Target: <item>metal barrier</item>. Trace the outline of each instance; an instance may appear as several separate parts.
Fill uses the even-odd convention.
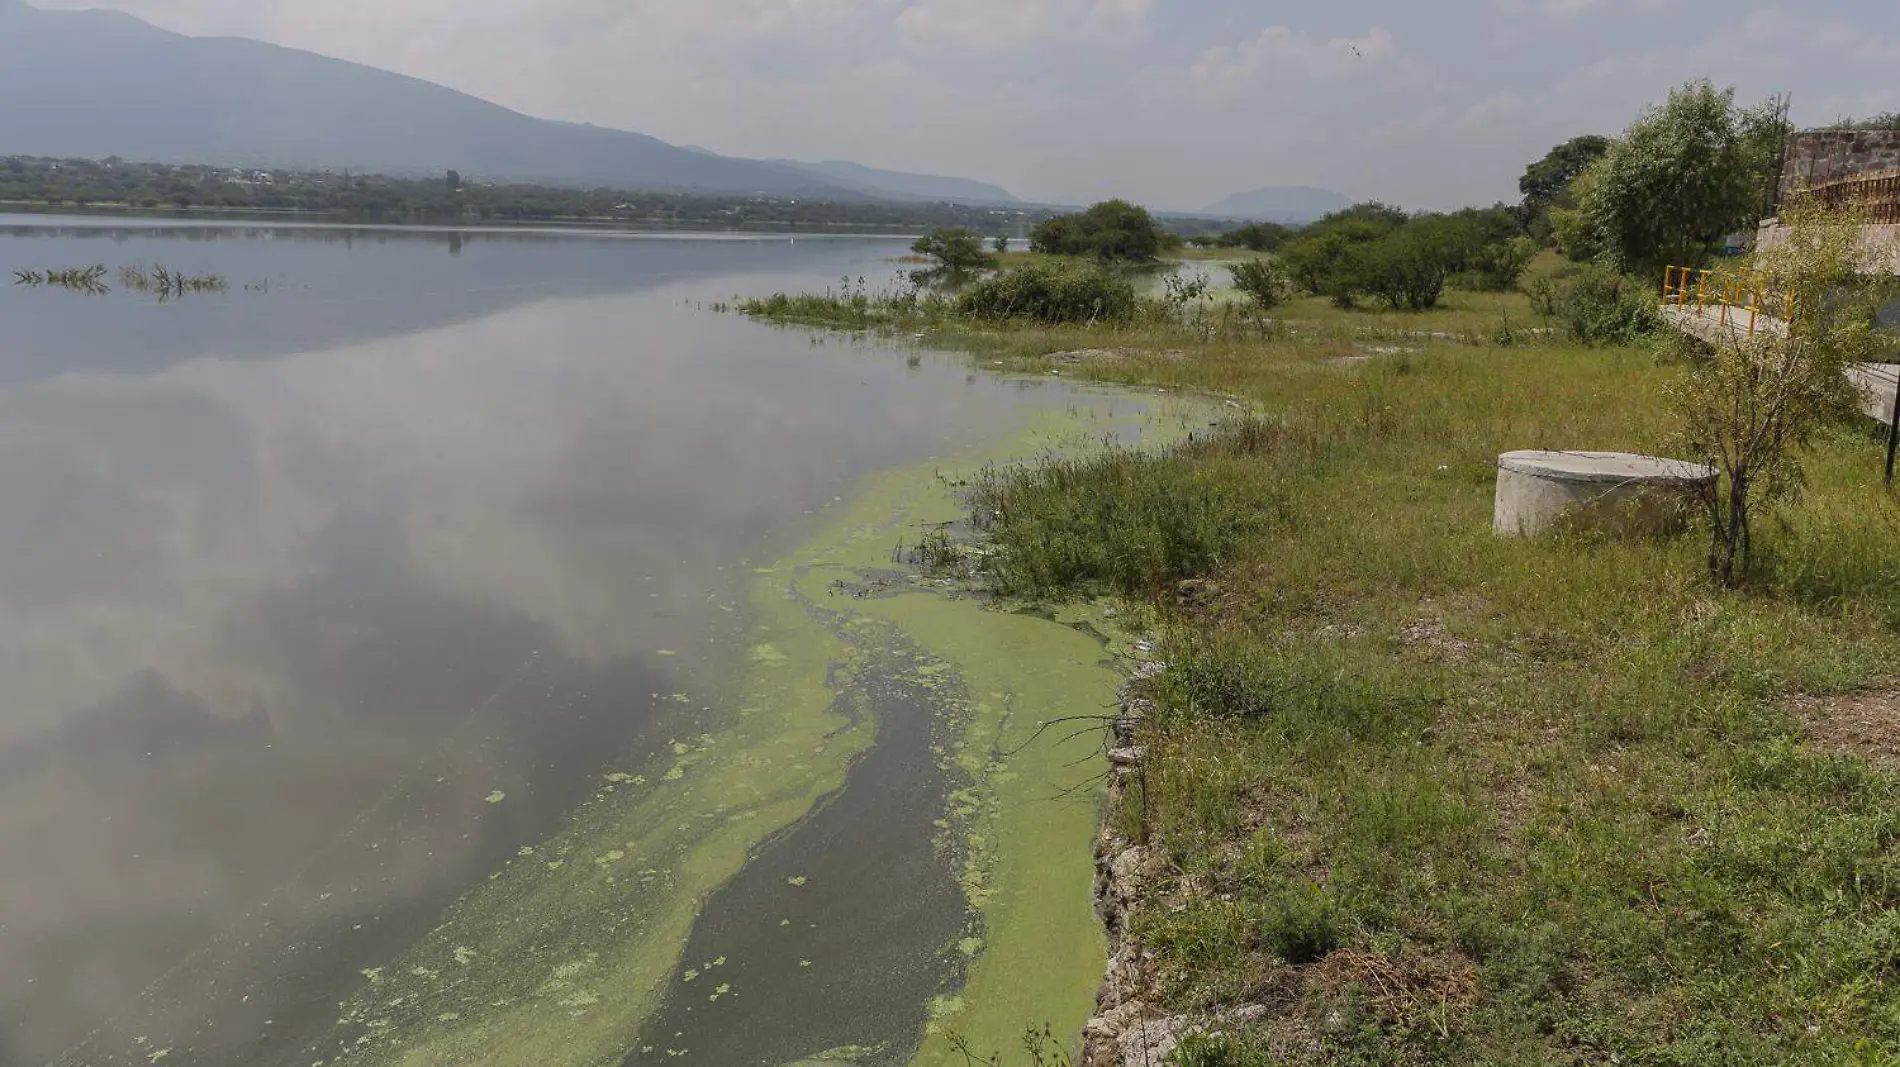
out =
[[[1720,325],[1741,331],[1745,327],[1747,337],[1753,337],[1763,317],[1786,322],[1786,317],[1773,314],[1768,308],[1777,291],[1769,278],[1745,269],[1724,272],[1688,267],[1666,266],[1662,296],[1664,305],[1696,308],[1699,315],[1713,308]]]

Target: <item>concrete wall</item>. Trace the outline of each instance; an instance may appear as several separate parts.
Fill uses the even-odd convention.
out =
[[[1876,171],[1900,169],[1900,131],[1884,130],[1823,130],[1800,131],[1791,138],[1781,181],[1781,194],[1784,199],[1791,193],[1805,187],[1828,181]]]

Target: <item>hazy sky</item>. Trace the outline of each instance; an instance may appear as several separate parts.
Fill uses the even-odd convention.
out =
[[[1614,133],[1673,84],[1705,75],[1757,98],[1788,90],[1803,124],[1900,108],[1900,5],[1893,0],[1789,0],[1781,6],[1677,0],[1326,0],[1299,4],[1238,0],[319,0],[33,0],[43,6],[120,8],[182,33],[248,35],[427,78],[536,115],[615,126],[735,155],[850,159],[877,166],[958,174],[994,181],[1025,197],[1072,202],[1117,193],[1168,209],[1195,209],[1240,188],[1307,183],[1423,209],[1513,198],[1521,167],[1556,142],[1582,132]]]

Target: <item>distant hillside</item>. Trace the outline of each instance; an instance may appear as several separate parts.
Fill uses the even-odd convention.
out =
[[[0,101],[0,155],[137,159],[307,168],[334,167],[403,174],[440,173],[452,168],[474,177],[661,191],[857,199],[878,196],[879,180],[830,180],[818,169],[726,157],[678,147],[635,133],[533,118],[463,93],[386,71],[242,38],[194,38],[166,31],[122,13],[102,11],[44,11],[15,0],[0,0]],[[962,183],[889,175],[910,182]],[[994,187],[968,183],[988,197]]]
[[[786,160],[775,160],[771,162],[797,169],[824,181],[856,190],[867,195],[894,199],[940,201],[985,205],[1016,206],[1024,203],[1000,186],[968,179],[882,170],[844,161],[808,163]]]
[[[1297,224],[1313,221],[1329,213],[1352,206],[1352,199],[1332,190],[1301,186],[1282,186],[1264,188],[1232,195],[1206,208],[1201,214],[1211,216]]]

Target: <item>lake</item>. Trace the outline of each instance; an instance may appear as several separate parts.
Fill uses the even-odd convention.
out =
[[[0,217],[0,918],[0,1064],[707,1063],[916,1063],[949,1033],[1077,1023],[1101,964],[1086,888],[1095,803],[1088,752],[1023,748],[1039,718],[1097,712],[1113,692],[1106,648],[1078,631],[923,589],[901,546],[955,515],[940,469],[1035,451],[1071,436],[1137,435],[1153,404],[975,371],[967,359],[768,328],[712,306],[737,294],[891,281],[904,242],[212,225]],[[164,300],[117,286],[119,267],[159,265],[226,278],[227,290]],[[15,270],[106,265],[105,295],[10,284]]]

